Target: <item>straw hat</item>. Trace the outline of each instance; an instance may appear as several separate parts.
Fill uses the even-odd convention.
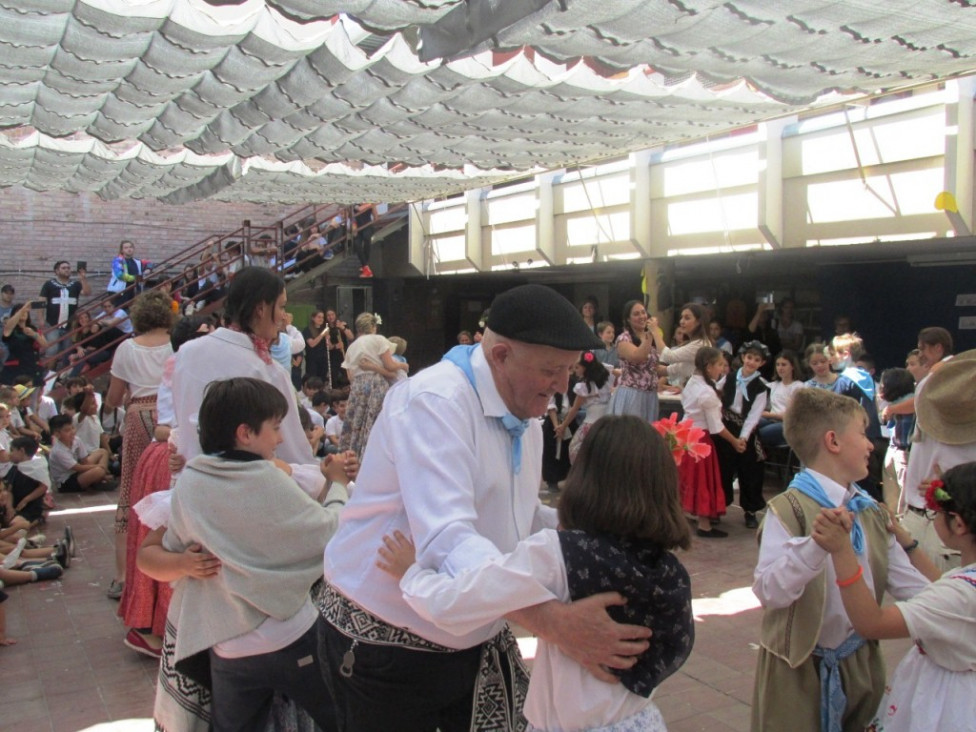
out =
[[[18,399],[23,399],[31,395],[36,389],[36,387],[29,387],[19,384],[17,384],[13,387],[17,395]]]
[[[957,355],[943,364],[924,381],[924,385],[916,399],[916,410],[918,422],[924,432],[940,442],[951,445],[958,445],[976,442],[976,350],[971,350]]]

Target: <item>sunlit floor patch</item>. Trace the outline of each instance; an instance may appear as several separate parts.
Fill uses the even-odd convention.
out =
[[[751,587],[740,587],[727,591],[716,597],[708,597],[693,599],[692,603],[693,615],[697,620],[707,616],[729,616],[760,608],[760,604]]]
[[[149,718],[132,718],[103,723],[84,728],[78,732],[151,732],[154,728],[153,720]]]
[[[66,509],[61,509],[50,511],[49,516],[54,517],[96,513],[111,511],[116,511],[118,504],[109,504]]]

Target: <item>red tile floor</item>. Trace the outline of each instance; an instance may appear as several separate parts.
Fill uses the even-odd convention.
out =
[[[44,532],[53,537],[59,536],[66,522],[74,528],[78,546],[77,556],[62,580],[10,588],[7,606],[8,635],[19,640],[16,646],[0,648],[0,729],[27,732],[72,732],[76,730],[150,730],[156,662],[123,646],[124,629],[115,613],[118,604],[104,597],[113,573],[113,493],[59,496],[60,510],[53,513]],[[750,589],[756,550],[755,532],[744,529],[741,512],[733,506],[723,525],[731,534],[726,540],[699,540],[682,558],[692,577],[697,622],[695,649],[684,667],[657,690],[655,698],[672,732],[748,730],[753,677],[760,613]],[[890,670],[910,646],[906,640],[884,644]]]

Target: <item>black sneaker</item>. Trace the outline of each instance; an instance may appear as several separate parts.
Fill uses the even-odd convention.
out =
[[[67,569],[70,567],[71,559],[71,555],[67,543],[63,540],[59,540],[55,546],[54,558],[63,569]]]
[[[751,529],[757,529],[759,525],[758,521],[756,517],[755,513],[745,512],[745,524],[746,528]]]
[[[69,553],[71,557],[76,557],[76,544],[72,528],[68,525],[65,525],[64,530],[64,535],[63,540],[67,547]]]
[[[60,578],[63,574],[63,569],[56,564],[52,566],[38,567],[31,570],[35,582],[54,580]]]
[[[696,535],[701,538],[726,538],[729,534],[726,532],[716,528],[712,528],[706,531],[700,528],[696,529]]]

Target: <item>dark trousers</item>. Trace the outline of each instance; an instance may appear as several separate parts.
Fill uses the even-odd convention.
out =
[[[354,251],[363,267],[367,266],[369,263],[371,248],[371,241],[372,231],[358,231],[355,235],[353,245]]]
[[[316,629],[314,625],[300,638],[289,646],[274,652],[234,659],[221,658],[210,649],[210,659],[213,700],[213,728],[215,732],[235,730],[261,732],[266,729],[274,692],[280,692],[305,709],[323,732],[333,732],[337,730],[334,705],[322,677],[322,673],[316,652]]]
[[[353,641],[320,617],[318,624],[319,657],[325,679],[335,701],[339,732],[436,732],[466,732],[470,729],[474,694],[481,653],[481,646],[452,653],[429,652],[397,646],[377,645]],[[352,649],[352,667],[349,676],[340,673],[344,655]]]
[[[724,439],[715,439],[715,444],[719,461],[720,472],[727,505],[732,505],[734,496],[733,489],[733,480],[738,475],[740,492],[739,502],[742,509],[748,513],[754,513],[764,508],[763,487],[765,463],[758,460],[755,448],[755,434],[748,442],[746,451],[740,454]]]

